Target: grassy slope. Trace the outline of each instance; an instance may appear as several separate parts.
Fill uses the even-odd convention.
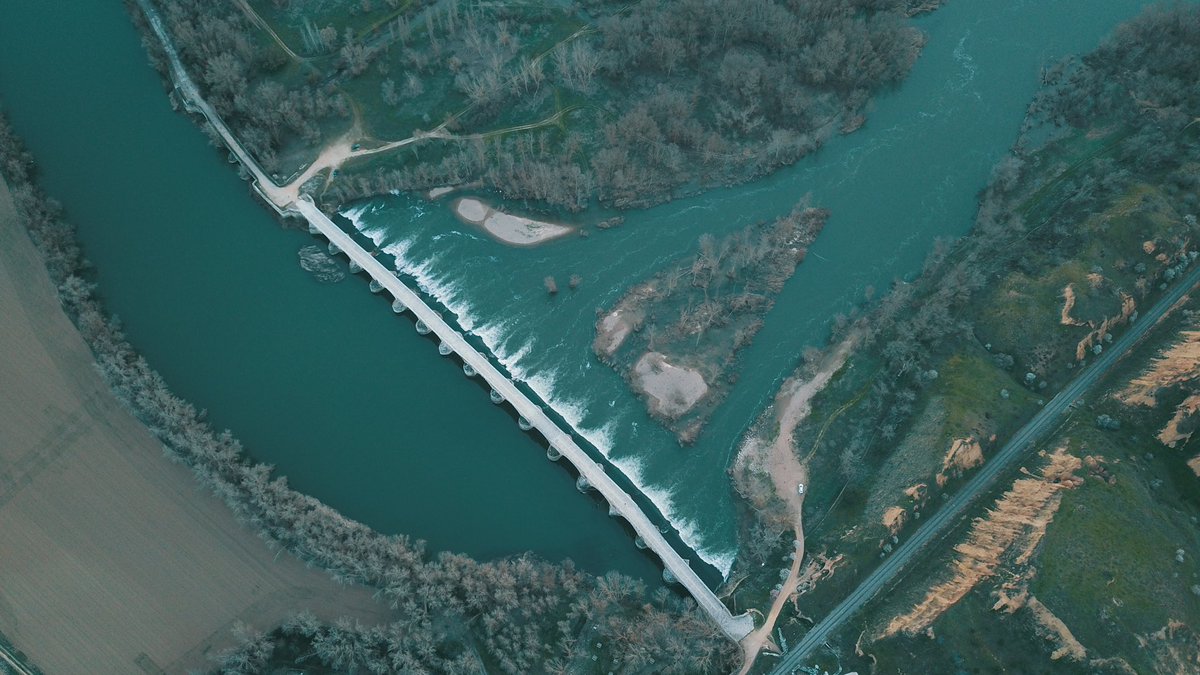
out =
[[[1055,672],[1118,672],[1113,659],[1120,658],[1139,672],[1156,672],[1153,655],[1139,645],[1139,639],[1176,620],[1191,626],[1200,625],[1200,599],[1190,588],[1200,582],[1200,540],[1194,523],[1200,515],[1200,481],[1184,464],[1196,444],[1165,449],[1153,436],[1170,415],[1174,405],[1161,405],[1152,411],[1131,410],[1107,397],[1139,372],[1182,329],[1192,326],[1195,319],[1177,314],[1166,321],[1154,339],[1139,347],[1058,434],[1041,445],[1044,450],[1064,446],[1078,456],[1103,456],[1112,484],[1090,474],[1082,486],[1064,491],[1061,505],[1029,567],[1004,566],[996,576],[984,582],[932,625],[934,638],[900,636],[863,647],[878,660],[879,672],[898,672],[917,659],[932,672],[1034,672],[1048,669],[1054,645],[1039,635],[1026,611],[1010,615],[992,610],[995,589],[1018,572],[1034,572],[1028,589],[1063,621],[1088,651],[1088,663],[1053,662]],[[892,594],[882,599],[862,620],[863,628],[877,629],[891,617],[908,610],[935,583],[945,578],[953,555],[947,550],[910,574]],[[1102,411],[1122,419],[1121,431],[1097,430],[1090,418]],[[947,541],[963,541],[968,526],[964,523]],[[980,518],[992,500],[986,500],[975,514]],[[1184,550],[1184,562],[1176,562],[1176,551]],[[1037,461],[1025,465],[1036,471]],[[858,635],[844,635],[844,643]],[[1014,471],[1006,484],[1019,476]]]

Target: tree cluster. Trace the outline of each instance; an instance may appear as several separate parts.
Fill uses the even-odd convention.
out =
[[[298,141],[310,147],[318,145],[323,138],[322,125],[326,120],[349,117],[350,110],[345,98],[330,88],[290,84],[282,77],[287,58],[277,46],[256,41],[255,27],[232,4],[206,2],[202,0],[157,0],[168,29],[186,67],[202,90],[206,99],[237,134],[239,139],[270,173],[283,168],[278,156],[290,143]],[[134,9],[131,14],[139,25],[144,26],[144,16]]]
[[[819,147],[832,134],[857,128],[871,94],[904,78],[919,53],[924,38],[906,19],[916,8],[912,0],[639,0],[634,3],[592,0],[570,5],[491,3],[417,3],[365,35],[306,22],[303,34],[309,47],[331,56],[307,62],[322,89],[280,90],[286,74],[276,45],[255,40],[262,31],[233,9],[192,0],[159,0],[191,70],[204,82],[207,94],[269,166],[282,141],[292,135],[316,150],[320,118],[346,113],[343,91],[356,91],[354,105],[370,118],[422,119],[426,129],[442,122],[461,136],[412,153],[400,153],[364,168],[348,166],[334,183],[333,197],[343,200],[397,190],[418,190],[477,181],[510,197],[576,210],[596,199],[623,208],[667,200],[680,190],[745,180],[791,163]],[[565,115],[556,125],[522,128],[557,113]],[[381,76],[381,84],[361,88],[355,82]]]

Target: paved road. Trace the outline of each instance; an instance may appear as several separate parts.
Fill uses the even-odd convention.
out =
[[[1131,328],[1046,405],[996,453],[970,481],[904,542],[847,597],[805,635],[779,662],[772,674],[784,675],[805,664],[808,656],[865,604],[897,578],[907,565],[929,544],[944,535],[965,513],[974,498],[989,488],[1001,472],[1012,467],[1016,460],[1033,448],[1035,441],[1053,428],[1074,401],[1084,394],[1177,302],[1200,282],[1200,264],[1198,264],[1146,313],[1140,316]]]

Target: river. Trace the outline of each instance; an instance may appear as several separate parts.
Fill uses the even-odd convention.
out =
[[[823,344],[832,318],[858,305],[870,285],[883,292],[892,280],[915,273],[935,238],[962,235],[972,223],[979,193],[992,168],[1014,141],[1028,104],[1039,84],[1039,69],[1065,55],[1092,50],[1112,28],[1147,3],[1134,0],[987,3],[953,1],[917,22],[930,39],[910,76],[897,91],[879,97],[863,130],[831,141],[824,150],[767,179],[628,214],[624,226],[531,249],[504,248],[456,222],[443,207],[400,195],[353,205],[343,212],[357,227],[399,258],[401,270],[413,275],[489,345],[510,370],[527,381],[646,493],[702,557],[725,574],[737,550],[733,496],[726,471],[745,429],[771,401],[781,381],[793,371],[805,346]],[[741,355],[739,379],[695,446],[683,448],[647,414],[615,372],[597,362],[590,352],[597,307],[610,308],[631,284],[649,277],[671,259],[693,251],[701,233],[721,234],[787,213],[803,196],[833,212],[824,231],[782,293],[753,344]],[[578,273],[584,280],[579,289],[548,297],[541,280],[548,274],[561,280]]]
[[[823,343],[832,317],[857,305],[869,285],[885,290],[891,280],[914,273],[935,238],[960,235],[971,225],[978,191],[1014,138],[1043,66],[1064,55],[1086,51],[1147,2],[1067,0],[988,3],[955,0],[918,22],[930,40],[905,84],[877,98],[863,130],[832,140],[823,151],[769,178],[628,214],[624,226],[531,249],[504,248],[452,218],[445,207],[401,195],[350,205],[344,211],[355,226],[396,256],[400,269],[414,278],[646,494],[717,575],[726,573],[737,547],[733,498],[725,471],[745,428],[766,406],[806,345]],[[384,532],[402,532],[428,541],[431,548],[487,558],[530,550],[551,560],[569,557],[591,572],[615,569],[652,581],[659,573],[654,560],[632,547],[627,529],[598,501],[578,494],[571,474],[552,462],[480,388],[356,279],[322,286],[298,268],[296,251],[314,240],[304,232],[281,229],[190,121],[171,110],[120,3],[90,0],[65,11],[56,3],[22,0],[6,5],[0,28],[0,102],[42,166],[43,182],[73,216],[109,307],[121,317],[132,340],[179,394],[208,409],[213,424],[233,430],[254,457],[274,464],[293,486]],[[828,225],[741,360],[740,378],[696,445],[683,449],[647,415],[617,375],[590,355],[596,308],[610,306],[627,287],[693,247],[701,233],[719,234],[785,213],[805,195],[832,212]],[[549,298],[541,284],[545,275],[584,277],[580,289]]]

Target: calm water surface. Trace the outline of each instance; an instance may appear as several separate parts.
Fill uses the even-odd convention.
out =
[[[960,235],[971,225],[978,190],[1014,138],[1043,66],[1064,55],[1090,50],[1117,24],[1150,3],[1137,0],[954,1],[918,22],[930,39],[910,78],[896,91],[879,97],[865,128],[769,179],[629,214],[624,227],[533,249],[505,249],[452,219],[443,206],[398,196],[354,205],[345,214],[495,353],[502,363],[552,406],[648,496],[715,573],[725,573],[736,549],[733,497],[725,471],[745,428],[766,406],[806,345],[823,343],[831,318],[858,303],[866,289],[914,272],[935,237]],[[418,336],[357,278],[330,287],[317,284],[297,266],[296,250],[314,241],[307,234],[280,229],[190,121],[172,112],[120,3],[97,0],[64,3],[18,0],[6,3],[0,27],[0,101],[43,167],[44,185],[73,215],[109,306],[121,316],[132,339],[179,393],[209,410],[214,424],[232,429],[256,458],[275,464],[294,486],[385,532],[403,532],[429,541],[430,546],[485,558],[531,550],[549,559],[571,558],[590,571],[619,570],[652,580],[660,573],[652,559],[631,546],[628,531],[597,501],[576,492],[573,474],[545,460],[543,450],[428,340]],[[627,287],[691,248],[700,233],[722,233],[785,213],[806,194],[834,215],[742,360],[742,376],[695,446],[684,449],[651,420],[615,374],[589,353],[596,308],[610,306]],[[586,280],[579,290],[547,298],[540,279],[577,273]]]

